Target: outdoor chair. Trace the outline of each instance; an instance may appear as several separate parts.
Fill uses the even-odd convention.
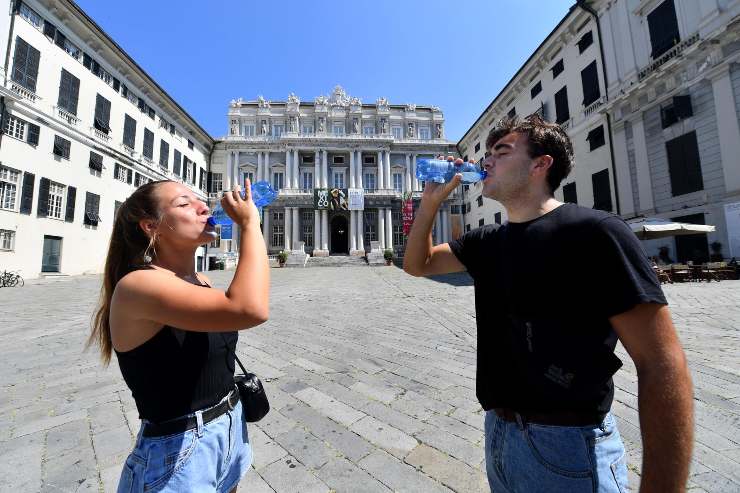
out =
[[[706,280],[707,282],[716,281],[720,282],[720,277],[718,268],[717,263],[708,263],[701,266],[700,274],[701,280]]]
[[[671,277],[674,281],[679,282],[684,282],[692,280],[692,273],[690,267],[686,264],[671,264]]]
[[[656,265],[654,268],[661,284],[666,283],[673,283],[673,280],[670,274],[671,272],[670,266],[660,266]]]

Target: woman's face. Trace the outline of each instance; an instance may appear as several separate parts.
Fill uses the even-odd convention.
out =
[[[210,211],[206,203],[196,197],[191,190],[183,185],[175,182],[168,182],[161,185],[157,191],[160,209],[162,213],[162,221],[157,230],[159,242],[170,242],[178,244],[200,245],[212,241],[213,237],[210,233],[214,231],[213,227],[207,224]]]

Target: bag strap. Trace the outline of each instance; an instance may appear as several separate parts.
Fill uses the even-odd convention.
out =
[[[221,336],[227,348],[234,356],[236,361],[243,372],[245,376],[249,373],[245,368],[241,362],[236,354],[235,350],[232,350],[225,338],[224,334],[220,333]]]

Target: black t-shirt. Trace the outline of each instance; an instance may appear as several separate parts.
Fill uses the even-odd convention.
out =
[[[565,204],[538,218],[524,223],[508,223],[500,227],[489,225],[472,231],[449,243],[452,250],[474,279],[477,326],[477,396],[484,409],[509,408],[523,413],[567,411],[604,414],[610,409],[613,396],[612,375],[623,365],[614,352],[617,338],[608,318],[626,311],[641,303],[667,304],[657,277],[638,239],[623,220],[615,215],[570,204]]]

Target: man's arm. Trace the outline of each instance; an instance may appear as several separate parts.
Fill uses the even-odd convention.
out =
[[[638,377],[638,399],[640,423],[643,445],[642,478],[640,492],[685,492],[693,443],[693,407],[692,384],[685,356],[679,341],[667,306],[645,302],[624,313],[611,317],[610,321],[620,340],[636,365]]]
[[[424,276],[464,271],[465,267],[457,258],[447,243],[435,246],[432,245],[431,232],[435,217],[441,203],[452,191],[460,183],[461,175],[456,175],[451,182],[446,184],[426,183],[422,199],[410,231],[404,255],[404,261],[403,265],[404,271],[413,276]]]

